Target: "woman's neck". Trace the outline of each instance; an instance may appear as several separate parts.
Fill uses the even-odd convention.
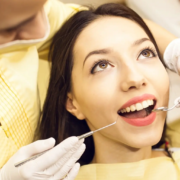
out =
[[[94,136],[95,150],[95,155],[93,159],[92,163],[123,163],[134,162],[142,160],[147,159],[154,157],[153,153],[152,152],[151,146],[137,149],[138,148],[132,148],[123,144],[111,140],[101,135],[97,135],[97,133],[95,137]]]

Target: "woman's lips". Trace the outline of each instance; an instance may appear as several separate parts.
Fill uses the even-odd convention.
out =
[[[124,104],[122,106],[120,109],[123,109],[137,103],[139,103],[145,100],[151,100],[149,99],[156,100],[155,96],[151,94],[143,94],[142,96],[138,96],[131,99]]]
[[[155,112],[151,112],[148,116],[141,118],[128,118],[121,116],[122,119],[128,123],[134,126],[145,126],[149,125],[153,123],[156,117],[156,113]],[[156,100],[155,96],[150,94],[143,94],[145,95],[135,97],[130,100],[123,105],[120,109],[123,109],[137,103],[141,102],[145,100],[151,99]],[[157,104],[156,103],[154,108],[156,108]]]

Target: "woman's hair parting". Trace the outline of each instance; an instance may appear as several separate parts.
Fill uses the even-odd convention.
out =
[[[141,26],[149,37],[155,46],[159,56],[160,57],[159,51],[155,41],[149,29],[140,16],[132,10],[124,5],[112,3],[108,3],[100,6],[96,9],[91,8],[78,12],[65,22],[61,28],[55,35],[52,41],[49,58],[52,63],[51,67],[51,71],[49,85],[45,102],[43,109],[42,118],[40,123],[37,128],[38,138],[45,139],[53,136],[56,140],[56,144],[71,136],[77,136],[81,135],[90,131],[90,130],[85,120],[79,120],[74,116],[67,111],[66,108],[67,93],[71,91],[72,84],[71,80],[73,64],[73,50],[75,42],[81,32],[91,23],[97,19],[104,17],[109,16],[121,17],[129,19],[135,22]],[[85,140],[86,147],[86,151],[82,156],[79,161],[82,165],[87,164],[91,162],[94,155],[94,146],[93,137],[91,136]]]

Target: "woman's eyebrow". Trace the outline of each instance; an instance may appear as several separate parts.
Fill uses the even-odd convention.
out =
[[[85,58],[83,63],[83,67],[85,63],[89,56],[90,58],[91,55],[100,54],[107,54],[111,52],[111,50],[107,48],[108,49],[105,49],[95,50],[89,53],[88,54]]]
[[[142,38],[137,40],[132,44],[132,46],[136,46],[141,44],[142,43],[146,41],[148,41],[152,42],[150,39],[146,38]]]

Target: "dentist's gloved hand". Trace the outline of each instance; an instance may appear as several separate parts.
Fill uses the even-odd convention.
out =
[[[28,145],[23,147],[12,157],[9,160],[3,167],[0,172],[0,180],[41,180],[59,180],[64,178],[64,180],[74,180],[79,170],[80,164],[75,162],[80,158],[83,153],[85,149],[85,144],[82,142],[85,140],[80,140],[76,137],[70,137],[54,147],[55,143],[55,139],[51,138],[44,140],[40,140]],[[22,161],[34,155],[42,152],[49,149],[51,149],[36,159],[28,162],[18,167],[13,166],[18,162]]]
[[[164,53],[164,59],[165,63],[169,69],[175,72],[180,75],[180,38],[173,40],[167,47]]]

